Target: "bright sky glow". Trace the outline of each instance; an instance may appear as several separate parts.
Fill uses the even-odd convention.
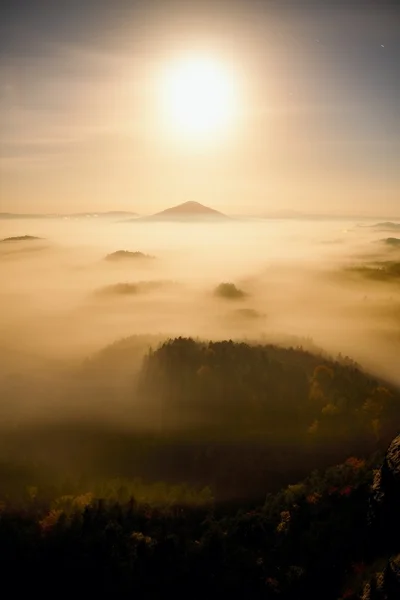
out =
[[[238,107],[237,86],[233,76],[229,69],[211,57],[189,57],[168,66],[162,79],[162,91],[161,95],[164,113],[168,125],[175,133],[195,139],[219,135],[234,125],[234,118]]]

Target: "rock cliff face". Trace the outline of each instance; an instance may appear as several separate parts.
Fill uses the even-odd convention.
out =
[[[400,600],[400,594],[400,461],[400,434],[392,442],[387,451],[381,468],[376,472],[372,488],[370,511],[371,546],[383,556],[391,555],[383,571],[376,573],[372,579],[365,587],[362,600]]]
[[[400,434],[392,442],[387,451],[381,468],[376,472],[372,488],[370,516],[370,521],[371,525],[374,530],[374,535],[381,537],[387,547],[388,542],[395,545],[397,541],[400,528]]]

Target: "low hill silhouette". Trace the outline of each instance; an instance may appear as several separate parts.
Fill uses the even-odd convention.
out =
[[[371,228],[381,231],[400,231],[400,224],[398,223],[391,222],[387,221],[389,222],[381,222],[371,226]]]
[[[400,238],[390,237],[386,238],[381,240],[380,241],[386,245],[393,247],[400,247]]]
[[[367,264],[353,266],[351,267],[346,267],[343,273],[350,275],[355,275],[367,279],[382,282],[390,282],[399,281],[400,277],[400,262],[396,261],[375,261],[375,262]]]
[[[22,236],[15,236],[2,239],[0,242],[5,243],[9,242],[24,241],[30,241],[41,240],[42,238],[34,236],[26,235]]]
[[[106,212],[97,212],[75,213],[9,213],[4,212],[0,213],[0,220],[17,220],[50,219],[89,219],[87,218],[96,219],[112,219],[134,217],[138,216],[137,212],[127,211],[108,211]]]
[[[173,282],[166,280],[154,280],[150,281],[124,282],[108,285],[97,290],[96,290],[95,294],[100,297],[129,296],[144,293],[149,293],[170,287],[174,285]]]
[[[120,250],[109,254],[105,258],[105,260],[111,262],[115,262],[127,260],[152,259],[156,258],[155,257],[138,251],[134,252],[129,251],[125,250]]]
[[[214,291],[214,295],[223,298],[231,300],[242,299],[246,296],[245,292],[240,289],[233,283],[221,283],[216,287]]]

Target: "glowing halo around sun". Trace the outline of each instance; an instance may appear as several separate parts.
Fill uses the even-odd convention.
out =
[[[177,135],[192,139],[214,139],[226,132],[232,127],[238,107],[238,98],[236,81],[230,69],[222,63],[211,57],[198,56],[184,58],[168,66],[163,75],[161,85],[161,95],[164,117],[169,128]]]

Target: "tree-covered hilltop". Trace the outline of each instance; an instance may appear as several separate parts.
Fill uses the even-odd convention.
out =
[[[236,300],[245,298],[247,294],[233,283],[221,283],[215,288],[214,292],[214,296],[230,300]]]
[[[139,377],[137,394],[139,399],[144,399],[158,408],[157,417],[160,430],[186,423],[189,429],[199,431],[218,440],[281,440],[291,444],[307,440],[350,443],[354,439],[376,441],[382,438],[389,439],[392,434],[391,422],[394,417],[400,418],[400,397],[397,390],[369,376],[354,362],[339,355],[335,360],[297,348],[284,348],[272,345],[254,345],[230,341],[212,342],[201,342],[188,338],[171,339],[146,356]]]

